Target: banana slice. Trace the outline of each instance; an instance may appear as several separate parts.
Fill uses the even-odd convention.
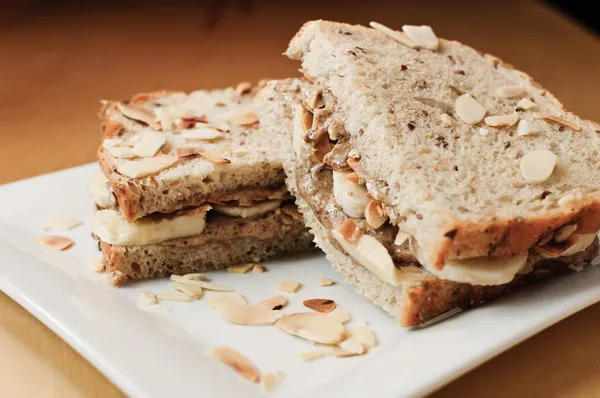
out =
[[[333,171],[333,191],[336,202],[348,216],[355,218],[363,218],[364,216],[365,210],[370,201],[367,197],[367,191],[364,185],[358,184],[351,181],[345,177],[349,173],[338,171]]]
[[[273,211],[281,206],[281,200],[268,200],[261,202],[257,203],[251,206],[225,206],[216,204],[212,204],[213,209],[217,212],[223,214],[233,217],[250,218],[257,218],[262,216],[268,213]]]

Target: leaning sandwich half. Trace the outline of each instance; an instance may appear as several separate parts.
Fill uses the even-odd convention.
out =
[[[257,116],[251,109],[254,93],[249,84],[241,84],[237,88],[209,91],[197,91],[187,94],[179,92],[159,92],[139,94],[127,101],[106,103],[102,110],[104,140],[98,151],[98,157],[102,172],[89,187],[98,207],[94,219],[94,234],[99,238],[106,269],[112,282],[117,286],[130,279],[139,279],[220,269],[233,264],[256,262],[284,253],[310,249],[312,239],[284,184],[284,175],[278,153],[280,139],[260,131]]]
[[[267,85],[265,108],[285,105],[292,126],[293,152],[287,161],[288,183],[319,246],[365,297],[395,316],[402,326],[415,326],[454,309],[476,305],[517,286],[590,263],[598,251],[597,232],[600,227],[600,176],[596,165],[600,157],[597,125],[568,113],[554,97],[525,75],[491,56],[480,53],[459,43],[438,39],[429,27],[404,26],[404,34],[373,23],[377,29],[315,20],[304,25],[288,47],[287,55],[302,62],[303,71],[312,84],[294,104],[280,82]],[[281,131],[285,126],[271,126],[272,131]]]

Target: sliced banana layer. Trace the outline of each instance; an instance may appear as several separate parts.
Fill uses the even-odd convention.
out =
[[[233,217],[250,218],[258,218],[268,213],[273,211],[281,206],[281,200],[267,200],[256,203],[251,206],[243,206],[227,205],[225,206],[216,204],[212,204],[213,209],[217,212],[223,214]]]
[[[370,201],[367,197],[367,190],[364,185],[358,184],[351,181],[345,177],[349,173],[338,171],[333,171],[333,190],[335,201],[343,210],[347,215],[353,218],[363,218],[364,216],[365,210]]]

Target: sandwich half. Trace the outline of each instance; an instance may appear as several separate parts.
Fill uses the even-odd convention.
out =
[[[98,151],[98,158],[102,173],[91,182],[90,189],[98,208],[94,218],[94,235],[99,239],[106,269],[113,284],[120,285],[130,279],[140,279],[221,269],[230,265],[255,262],[274,257],[282,253],[302,251],[310,248],[312,239],[303,222],[284,183],[284,175],[278,152],[278,138],[262,132],[256,115],[251,108],[255,90],[248,84],[244,83],[235,88],[187,93],[177,92],[158,92],[137,94],[128,101],[107,102],[100,113],[103,123],[103,141]]]
[[[569,114],[553,96],[525,75],[491,56],[480,53],[459,43],[438,39],[429,27],[405,27],[405,34],[374,24],[379,29],[315,20],[306,24],[291,42],[286,55],[302,61],[303,73],[312,82],[299,99],[291,102],[284,83],[271,82],[262,96],[265,109],[281,107],[292,121],[293,152],[285,160],[289,186],[296,194],[299,207],[319,246],[362,295],[395,316],[402,326],[416,326],[450,311],[479,304],[517,286],[574,269],[590,262],[598,252],[597,232],[600,227],[600,177],[595,165],[599,158],[598,125]],[[272,123],[267,128],[282,132],[286,127]]]

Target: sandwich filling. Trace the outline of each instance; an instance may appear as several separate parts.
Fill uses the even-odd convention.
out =
[[[530,272],[539,260],[570,256],[584,251],[596,241],[596,234],[577,234],[575,229],[569,227],[561,237],[554,233],[530,250],[510,258],[480,257],[461,260],[447,260],[442,267],[437,267],[425,260],[425,256],[421,255],[417,242],[390,222],[385,204],[377,199],[385,197],[385,183],[378,181],[365,181],[361,178],[360,155],[352,147],[341,117],[335,113],[335,99],[318,87],[305,98],[303,105],[295,108],[293,123],[293,141],[299,165],[296,170],[299,192],[313,210],[320,222],[329,230],[332,243],[385,282],[397,287],[402,281],[402,268],[410,265],[422,267],[438,278],[474,285],[502,285],[513,281],[517,275]]]

